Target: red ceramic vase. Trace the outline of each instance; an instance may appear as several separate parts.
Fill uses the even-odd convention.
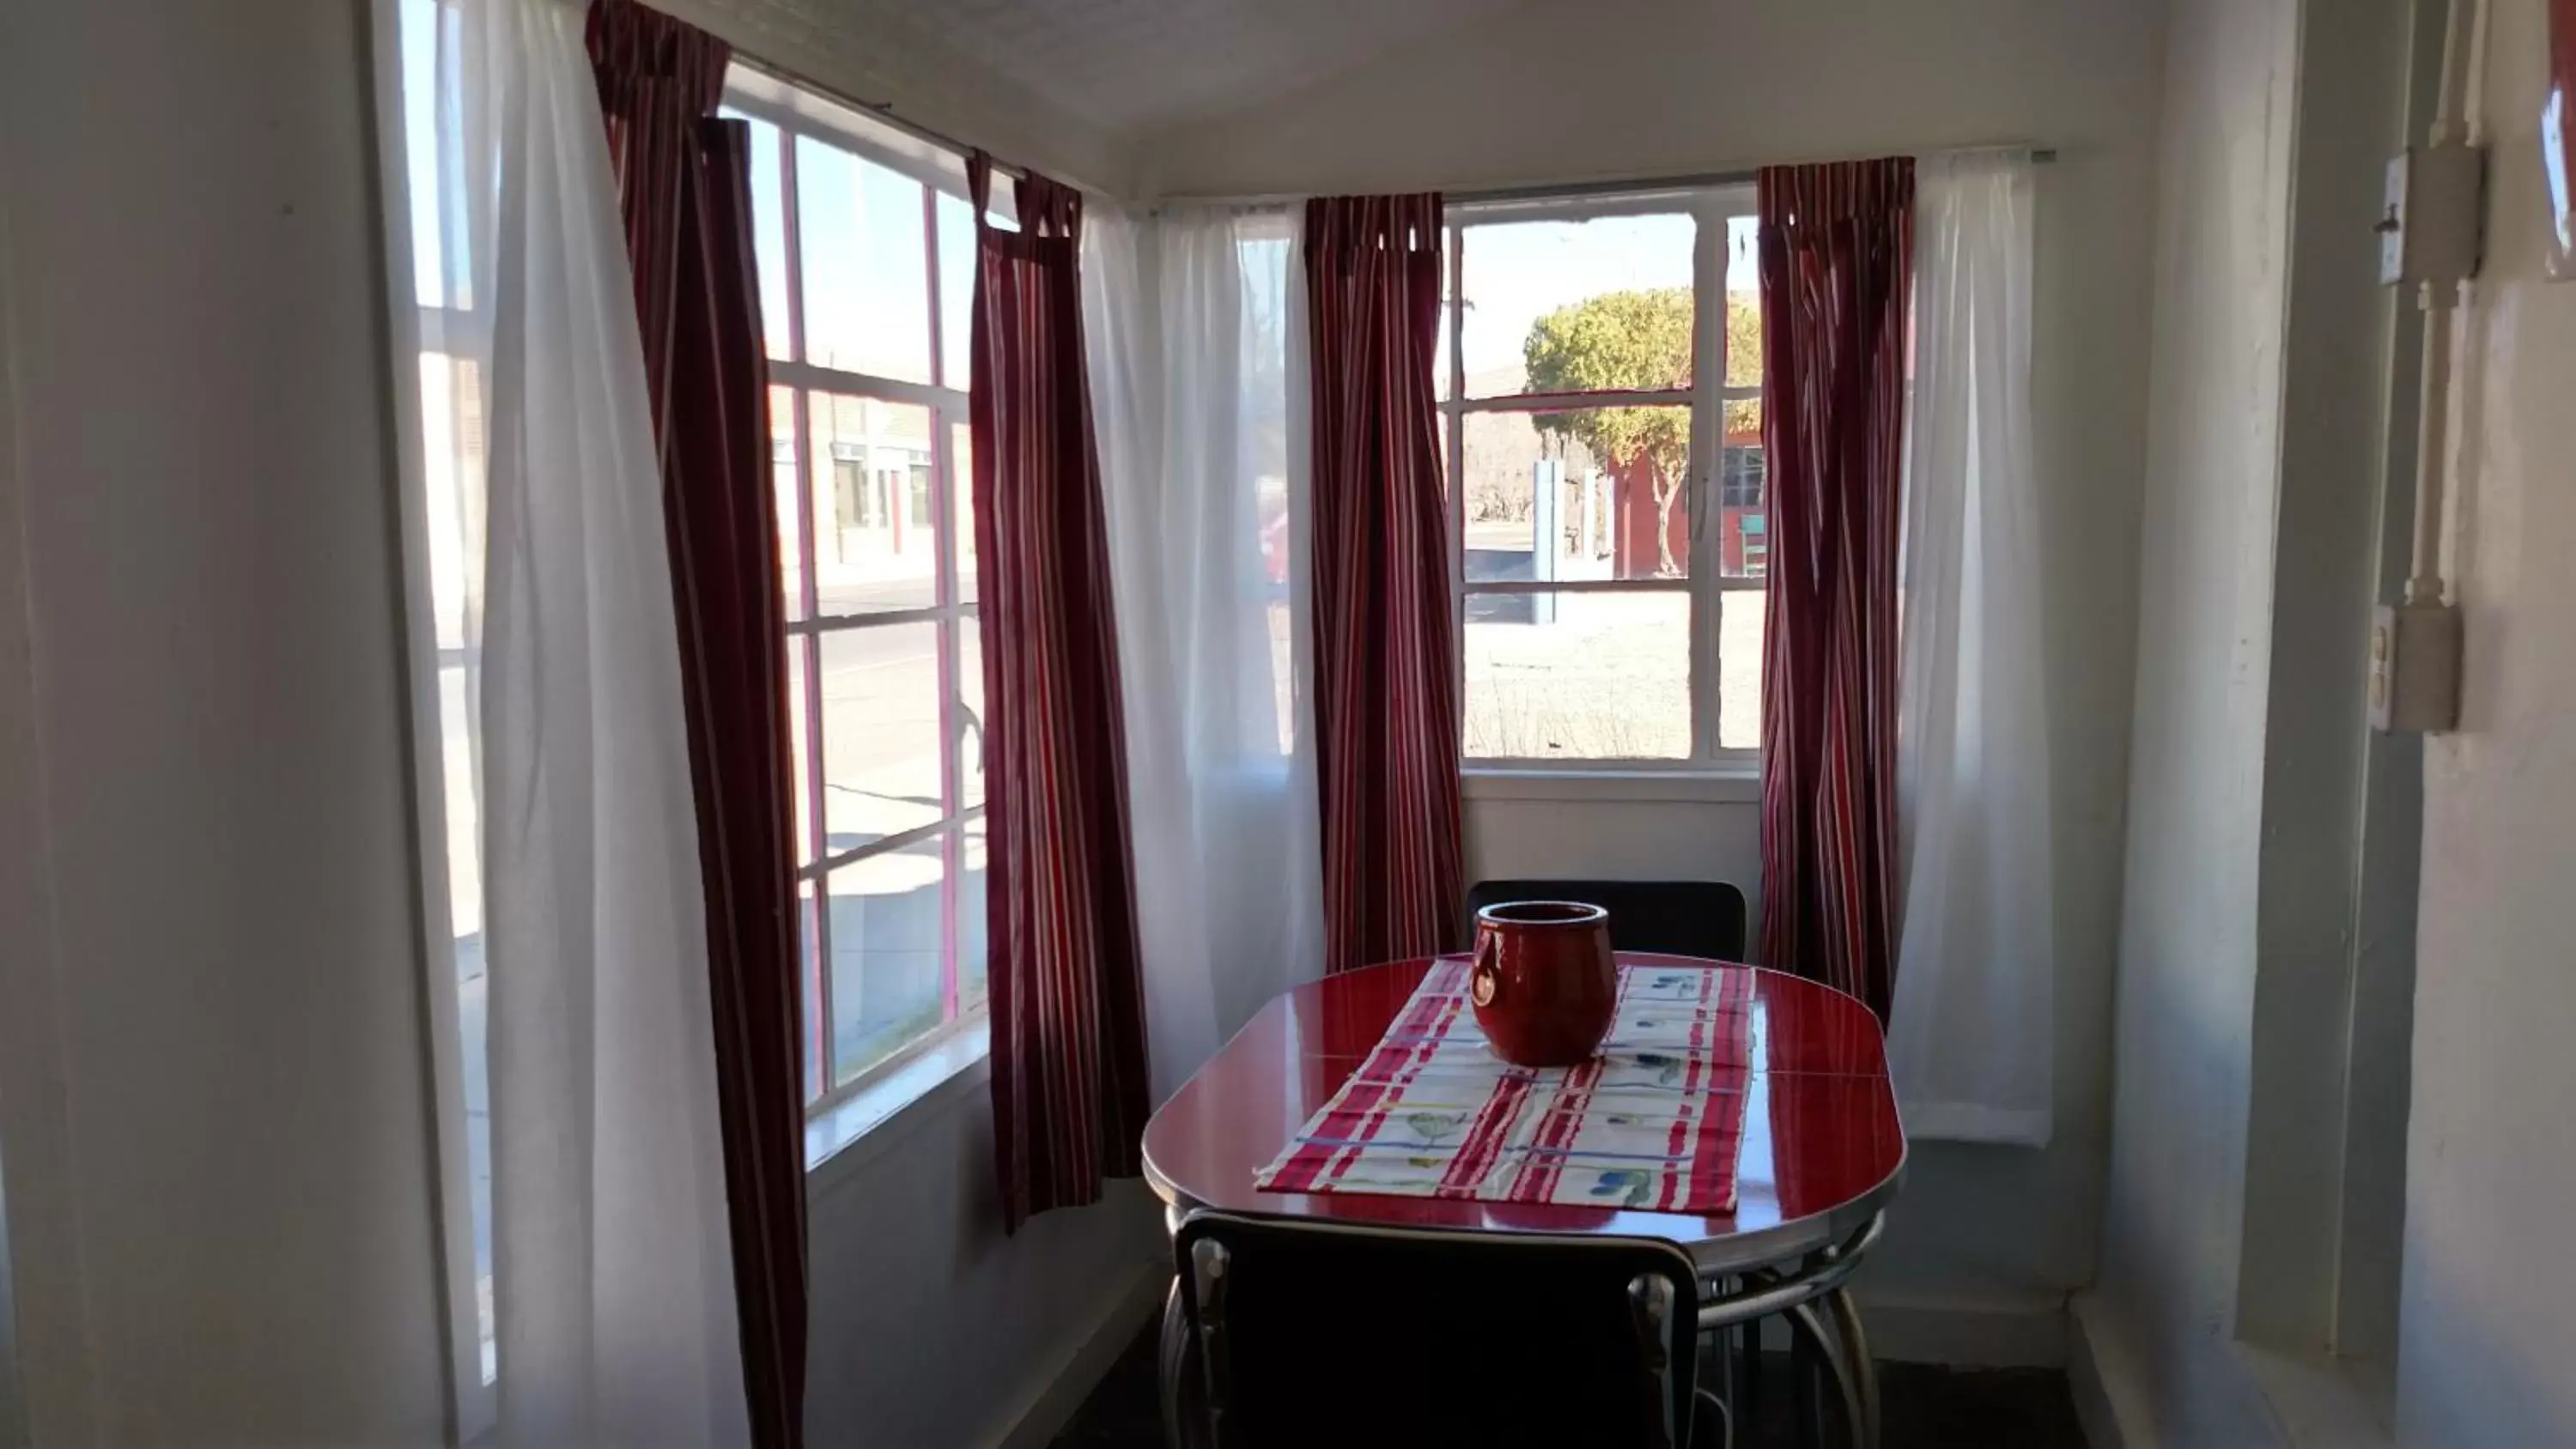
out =
[[[1508,1062],[1527,1067],[1569,1066],[1591,1058],[1608,1032],[1615,1012],[1617,977],[1605,910],[1594,905],[1545,901],[1498,904],[1478,911],[1470,989],[1475,1015],[1493,1049]]]

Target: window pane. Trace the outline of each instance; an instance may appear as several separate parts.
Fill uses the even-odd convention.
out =
[[[929,408],[817,391],[807,396],[817,603],[819,615],[848,615],[927,607],[936,602],[937,521],[929,505],[932,426]]]
[[[494,1298],[493,1167],[488,1058],[489,1026],[488,978],[484,969],[483,939],[479,933],[457,939],[461,1093],[464,1100],[469,1201],[472,1226],[478,1339],[484,1382],[493,1382],[497,1365],[497,1323]]]
[[[985,681],[979,618],[970,614],[959,622],[959,674],[957,682],[960,704],[957,719],[957,746],[960,752],[961,808],[971,809],[981,805],[986,799],[983,754]]]
[[[1725,364],[1722,379],[1726,386],[1759,386],[1762,381],[1762,331],[1759,286],[1759,261],[1756,249],[1757,218],[1737,215],[1727,221]]]
[[[436,0],[402,0],[399,16],[407,179],[416,299],[421,306],[447,305],[446,268],[439,211],[442,195],[439,183],[438,69],[437,61],[443,13]],[[459,295],[455,304],[462,306],[467,299]]]
[[[1260,733],[1276,740],[1282,756],[1292,752],[1295,735],[1293,657],[1289,610],[1294,557],[1288,490],[1288,422],[1285,409],[1290,268],[1299,264],[1288,234],[1239,223],[1237,233],[1245,322],[1240,340],[1243,380],[1239,400],[1238,479],[1249,479],[1266,602],[1264,632],[1269,648],[1269,676],[1274,718],[1270,729]],[[1246,749],[1269,743],[1258,736],[1243,741]]]
[[[1299,711],[1295,682],[1294,623],[1290,601],[1282,596],[1273,598],[1267,609],[1267,620],[1280,756],[1293,759],[1298,729]]]
[[[484,540],[485,446],[479,366],[475,359],[424,351],[421,366],[426,537],[435,641],[441,650],[463,649],[479,635],[479,623],[472,618],[480,599]]]
[[[1522,392],[1685,387],[1691,381],[1695,221],[1684,213],[1564,222],[1521,222],[1468,226],[1464,232],[1462,286],[1466,309],[1462,341],[1467,397],[1483,397]]]
[[[811,691],[811,679],[817,668],[818,641],[810,636],[798,636],[787,639],[787,679],[793,777],[790,782],[795,801],[796,860],[808,864],[822,857],[822,848],[812,815],[816,767],[810,742],[812,711],[817,706]]]
[[[978,567],[973,498],[973,459],[970,427],[957,423],[951,429],[952,455],[952,488],[956,525],[954,532],[959,552],[957,565],[959,600],[971,604],[978,599]]]
[[[824,822],[827,852],[841,852],[886,836],[935,823],[941,816],[938,689],[934,623],[834,630],[820,638],[820,690],[824,739]]]
[[[817,932],[817,883],[808,879],[798,884],[799,978],[803,995],[802,1042],[799,1049],[804,1063],[804,1092],[809,1100],[825,1090],[824,1065],[820,1051],[823,1004],[821,991],[822,945]]]
[[[924,189],[919,182],[811,138],[797,137],[798,236],[804,294],[806,360],[831,368],[924,383],[931,381]]]
[[[1551,760],[1687,758],[1691,752],[1689,684],[1689,594],[1678,590],[1644,593],[1471,596],[1466,635],[1466,753],[1470,758]]]
[[[796,396],[790,388],[773,386],[768,391],[769,418],[779,531],[780,560],[785,616],[792,621],[808,616],[802,545],[802,507],[798,497],[795,444]]]
[[[465,1120],[468,1185],[477,1296],[477,1326],[487,1383],[496,1365],[496,1322],[493,1303],[492,1168],[488,1072],[488,994],[481,912],[480,842],[470,729],[471,709],[466,667],[455,663],[439,669],[445,826],[447,833],[450,909],[460,1033],[459,1064]]]
[[[1767,596],[1762,591],[1738,590],[1717,595],[1721,611],[1719,633],[1719,705],[1721,746],[1728,749],[1758,749],[1761,745],[1763,660]]]
[[[1690,551],[1687,473],[1691,409],[1675,405],[1543,413],[1481,412],[1463,415],[1464,447],[1466,579],[1471,583],[1498,581],[1636,579],[1688,576]]]
[[[480,870],[480,841],[473,738],[476,700],[470,688],[467,665],[462,659],[438,669],[444,821],[446,834],[450,927],[459,944],[460,972],[464,971],[471,941],[472,969],[479,974],[482,896]]]
[[[943,192],[937,194],[938,262],[939,267],[942,385],[962,391],[971,388],[971,310],[976,268],[977,240],[971,206],[964,198]]]
[[[788,270],[782,178],[781,134],[773,124],[745,117],[750,129],[751,189],[756,265],[766,355],[782,359],[793,358],[789,295],[791,280]]]
[[[1760,400],[1741,400],[1724,404],[1725,436],[1721,450],[1718,494],[1720,534],[1719,543],[1721,572],[1728,577],[1763,577],[1767,572],[1767,457],[1762,445]]]
[[[965,823],[963,846],[963,869],[958,893],[957,958],[960,1015],[982,1008],[988,998],[987,899],[987,829],[985,819],[980,815]]]
[[[941,943],[943,912],[943,841],[935,836],[902,849],[862,859],[831,872],[827,877],[835,1082],[848,1081],[942,1020]]]

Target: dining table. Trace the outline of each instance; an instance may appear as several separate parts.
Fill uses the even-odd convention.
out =
[[[1619,967],[1744,973],[1729,985],[1747,1020],[1725,1049],[1741,1052],[1742,1111],[1731,1208],[1722,1212],[1673,1212],[1631,1207],[1337,1191],[1267,1192],[1256,1180],[1370,1056],[1430,972],[1459,955],[1395,961],[1327,976],[1274,997],[1153,1115],[1143,1136],[1143,1169],[1175,1232],[1196,1209],[1399,1229],[1526,1235],[1591,1235],[1662,1239],[1687,1251],[1703,1278],[1698,1325],[1706,1332],[1780,1315],[1804,1338],[1830,1376],[1858,1443],[1876,1443],[1879,1394],[1863,1328],[1846,1281],[1876,1243],[1905,1171],[1906,1145],[1877,1018],[1856,998],[1793,974],[1687,956],[1620,951]],[[1176,1423],[1192,1352],[1177,1280],[1162,1326],[1166,1422]]]

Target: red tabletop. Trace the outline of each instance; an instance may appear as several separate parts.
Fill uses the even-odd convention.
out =
[[[1390,1225],[1655,1237],[1677,1242],[1713,1273],[1782,1261],[1847,1237],[1894,1196],[1905,1162],[1905,1145],[1876,1020],[1857,1000],[1822,985],[1784,974],[1684,957],[1620,951],[1622,966],[1692,966],[1747,972],[1753,977],[1745,1128],[1737,1170],[1737,1202],[1732,1214],[1705,1216],[1618,1209],[1333,1193],[1269,1193],[1254,1189],[1255,1176],[1360,1065],[1433,963],[1430,958],[1385,964],[1315,981],[1272,1000],[1150,1119],[1143,1142],[1146,1175],[1158,1194],[1174,1205]]]

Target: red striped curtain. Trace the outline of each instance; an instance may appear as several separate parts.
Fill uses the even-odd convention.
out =
[[[1442,202],[1438,194],[1310,199],[1305,211],[1304,260],[1310,314],[1313,633],[1326,959],[1329,972],[1454,949],[1462,888],[1459,679],[1433,374],[1440,305]]]
[[[808,1319],[796,896],[778,535],[769,470],[767,385],[750,218],[748,133],[743,123],[714,118],[730,48],[706,33],[626,0],[593,0],[586,35],[616,171],[660,457],[704,890],[713,1026],[739,1333],[752,1442],[767,1449],[802,1443]]]
[[[1763,962],[1826,982],[1865,1001],[1884,1021],[1892,992],[1896,947],[1895,761],[1897,641],[1896,590],[1914,180],[1910,158],[1763,169],[1758,180],[1770,545],[1764,690]]]
[[[1096,1201],[1105,1177],[1136,1174],[1150,1099],[1109,560],[1082,342],[1077,254],[1082,199],[1077,191],[1031,173],[1015,184],[1020,232],[1000,231],[985,220],[991,164],[980,152],[968,164],[978,224],[978,267],[972,314],[974,507],[984,639],[992,1088],[999,1178],[1008,1230],[1038,1211]]]

